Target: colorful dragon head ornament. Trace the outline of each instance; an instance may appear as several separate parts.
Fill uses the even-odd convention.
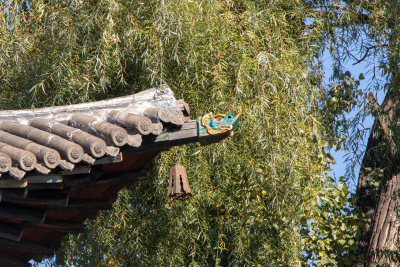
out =
[[[199,134],[200,140],[203,137],[209,137],[216,136],[224,137],[228,134],[231,135],[238,123],[242,112],[238,113],[240,114],[234,115],[229,113],[225,114],[219,114],[213,115],[213,113],[209,113],[198,119]],[[212,142],[214,141],[208,140]]]

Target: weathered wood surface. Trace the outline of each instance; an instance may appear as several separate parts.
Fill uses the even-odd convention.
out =
[[[146,179],[146,172],[144,171],[138,171],[140,172],[126,173],[122,173],[118,175],[103,175],[101,179],[95,181],[96,185],[97,186],[107,185],[124,184],[128,184],[132,182],[141,181]]]
[[[63,181],[63,175],[61,174],[53,174],[51,175],[45,175],[27,176],[26,179],[28,183],[29,184],[33,184],[37,183],[40,184],[44,184],[49,183],[47,184],[58,183],[62,183]]]
[[[97,159],[93,165],[98,165],[114,163],[122,162],[123,158],[123,155],[120,151],[116,157],[104,157],[100,159]]]
[[[26,267],[31,266],[29,263],[21,261],[20,259],[16,258],[4,253],[0,252],[0,264],[4,266],[11,267]]]
[[[135,148],[136,147],[127,148],[122,151],[125,154],[134,154],[141,153],[145,151],[159,150],[169,148],[173,146],[180,145],[197,142],[199,141],[198,130],[197,125],[197,121],[191,120],[184,123],[181,128],[164,132],[158,136],[154,137],[155,138],[150,138],[139,147]]]
[[[65,175],[69,175],[82,174],[86,174],[91,172],[91,165],[81,165],[74,168],[74,169],[70,171],[68,170],[63,170],[58,174]]]
[[[0,188],[4,189],[7,188],[26,188],[28,184],[29,183],[25,180],[6,179],[5,179],[0,179]]]
[[[28,204],[39,205],[44,208],[47,207],[68,207],[69,197],[67,194],[63,194],[56,192],[42,192],[30,191],[26,198],[22,198],[11,195],[5,194],[2,197],[2,202],[5,202],[19,204]]]
[[[26,187],[24,188],[14,188],[0,189],[0,200],[2,200],[4,195],[6,195],[21,198],[26,198],[28,193],[28,189]]]
[[[3,238],[15,241],[20,241],[23,233],[22,228],[19,227],[13,224],[11,224],[0,222],[0,238]]]
[[[53,231],[71,233],[83,233],[85,229],[85,225],[80,223],[66,222],[65,221],[51,220],[46,219],[42,224],[35,223],[29,222],[23,222],[21,225],[22,228],[31,228],[49,231]]]
[[[99,210],[110,210],[112,207],[112,203],[111,203],[107,201],[96,200],[92,200],[70,199],[68,205],[64,207],[60,206],[52,206],[47,208],[46,210],[92,210],[90,209]]]
[[[91,188],[101,186],[109,186],[119,184],[129,184],[136,181],[146,180],[146,171],[140,171],[138,172],[132,172],[116,174],[103,174],[97,179],[93,176],[80,177],[74,178],[64,178],[64,184],[66,188],[74,189]]]
[[[27,252],[38,254],[43,254],[48,255],[54,252],[55,250],[56,249],[46,246],[45,246],[35,242],[31,242],[23,239],[18,242],[17,241],[13,241],[2,238],[0,238],[0,247]]]
[[[49,189],[60,190],[64,189],[64,183],[30,183],[32,184],[28,184],[27,187],[29,191],[36,190],[47,190]]]
[[[6,203],[0,203],[0,216],[3,217],[11,218],[26,221],[37,222],[41,223],[44,221],[45,217],[45,213],[43,210],[35,208],[29,207],[24,207],[10,204]]]

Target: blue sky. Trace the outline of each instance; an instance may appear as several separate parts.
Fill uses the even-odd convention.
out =
[[[373,66],[371,63],[372,62],[364,61],[353,66],[353,62],[348,62],[344,67],[351,72],[353,77],[358,77],[361,73],[365,76],[364,80],[360,81],[360,88],[365,90],[370,85],[373,78],[372,70]],[[331,166],[332,170],[329,174],[329,176],[339,179],[341,176],[345,176],[346,170],[346,153],[343,149],[336,151],[333,149],[331,149],[330,153],[334,158],[337,163]],[[329,53],[325,53],[323,57],[323,64],[325,77],[323,81],[327,84],[332,83],[328,80],[332,75],[332,60]],[[349,179],[349,188],[351,192],[355,192],[359,170],[359,165],[355,171],[356,175],[355,179]],[[365,120],[360,127],[370,129],[374,123],[374,119],[372,116],[368,116]],[[372,91],[376,96],[379,103],[382,103],[385,95],[383,91],[376,92]],[[362,149],[364,149],[366,146],[370,132],[368,132],[363,141]],[[353,118],[357,111],[353,111],[347,115],[348,120],[349,119]],[[378,80],[382,78],[381,76],[378,76]]]

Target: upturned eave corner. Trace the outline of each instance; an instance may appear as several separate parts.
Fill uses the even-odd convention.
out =
[[[172,91],[168,87],[148,89],[133,95],[86,103],[26,110],[16,110],[0,111],[0,216],[4,219],[0,223],[0,247],[16,251],[9,255],[0,255],[0,264],[18,259],[21,266],[33,257],[40,257],[54,252],[56,245],[65,234],[84,232],[83,221],[98,211],[111,208],[111,203],[115,200],[120,189],[145,179],[147,167],[159,152],[175,146],[199,142],[203,145],[215,143],[233,134],[241,115],[208,113],[197,120],[190,120],[190,108],[184,100],[175,98]],[[73,221],[69,212],[75,212]],[[190,188],[185,188],[186,193]]]

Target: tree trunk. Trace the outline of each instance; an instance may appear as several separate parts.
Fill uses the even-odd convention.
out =
[[[376,197],[376,205],[374,209],[371,207],[364,208],[364,212],[373,216],[368,221],[366,228],[367,231],[363,233],[360,243],[362,252],[365,258],[365,261],[362,266],[376,266],[376,264],[383,264],[383,266],[399,266],[399,262],[397,258],[398,244],[398,230],[400,223],[397,213],[399,212],[400,201],[399,196],[400,178],[400,174],[395,174],[383,185]]]
[[[398,168],[399,156],[398,150],[393,154],[388,143],[388,133],[379,122],[382,118],[378,117],[373,127],[368,143],[366,153],[363,160],[358,182],[357,191],[357,205],[367,216],[365,228],[358,240],[360,260],[362,262],[357,266],[399,266],[400,262],[399,252],[399,234],[400,218],[398,218],[400,210],[400,197],[399,193],[400,185],[400,169]],[[388,94],[382,106],[382,112],[389,121],[392,116],[394,107],[396,106],[390,94]],[[400,144],[396,144],[397,148]]]

